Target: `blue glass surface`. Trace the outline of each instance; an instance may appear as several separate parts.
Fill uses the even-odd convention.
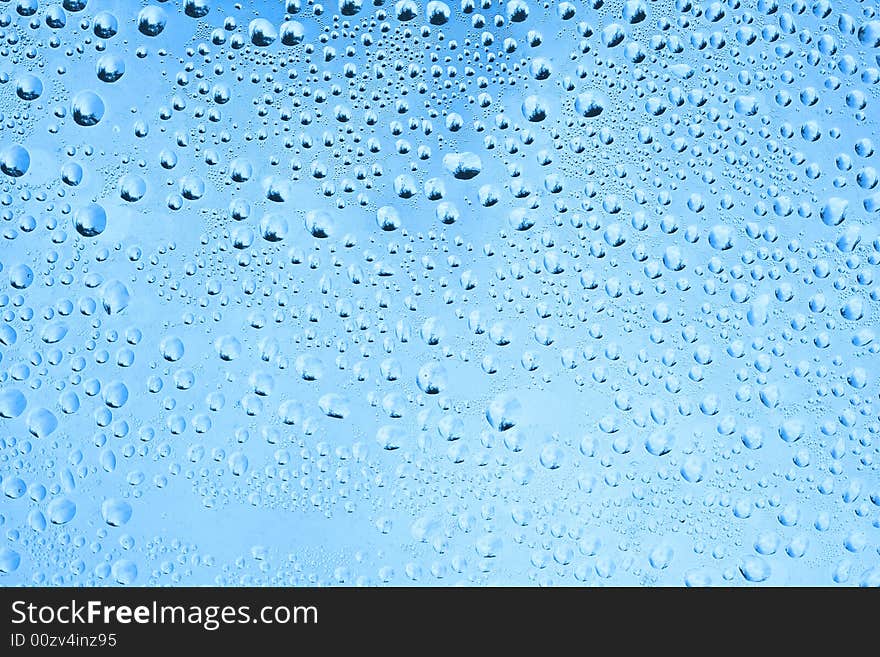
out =
[[[0,9],[0,585],[494,585],[880,585],[880,417],[878,347],[880,16],[876,3],[850,0],[604,0],[544,3],[536,0],[173,2],[8,0]]]

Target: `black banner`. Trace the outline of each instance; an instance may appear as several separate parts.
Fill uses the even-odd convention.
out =
[[[408,637],[420,637],[419,645],[468,643],[470,637],[497,638],[508,644],[523,639],[599,638],[630,641],[670,632],[670,628],[702,634],[716,627],[723,630],[735,619],[737,609],[749,609],[750,623],[779,622],[778,611],[802,595],[803,590],[729,590],[711,592],[677,589],[551,589],[499,588],[478,589],[376,588],[364,589],[342,588],[0,588],[1,655],[11,655],[34,650],[61,652],[70,648],[138,655],[149,649],[212,648],[265,650],[273,646],[321,647],[336,653],[341,647],[368,648],[407,645]],[[824,590],[821,595],[840,596],[840,591]]]

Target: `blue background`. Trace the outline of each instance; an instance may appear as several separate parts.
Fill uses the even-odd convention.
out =
[[[489,584],[544,585],[880,585],[880,500],[877,341],[880,188],[876,166],[880,17],[869,2],[495,2],[408,3],[396,3],[336,2],[127,2],[0,2],[0,287],[0,585]],[[304,37],[287,46],[277,32]]]

